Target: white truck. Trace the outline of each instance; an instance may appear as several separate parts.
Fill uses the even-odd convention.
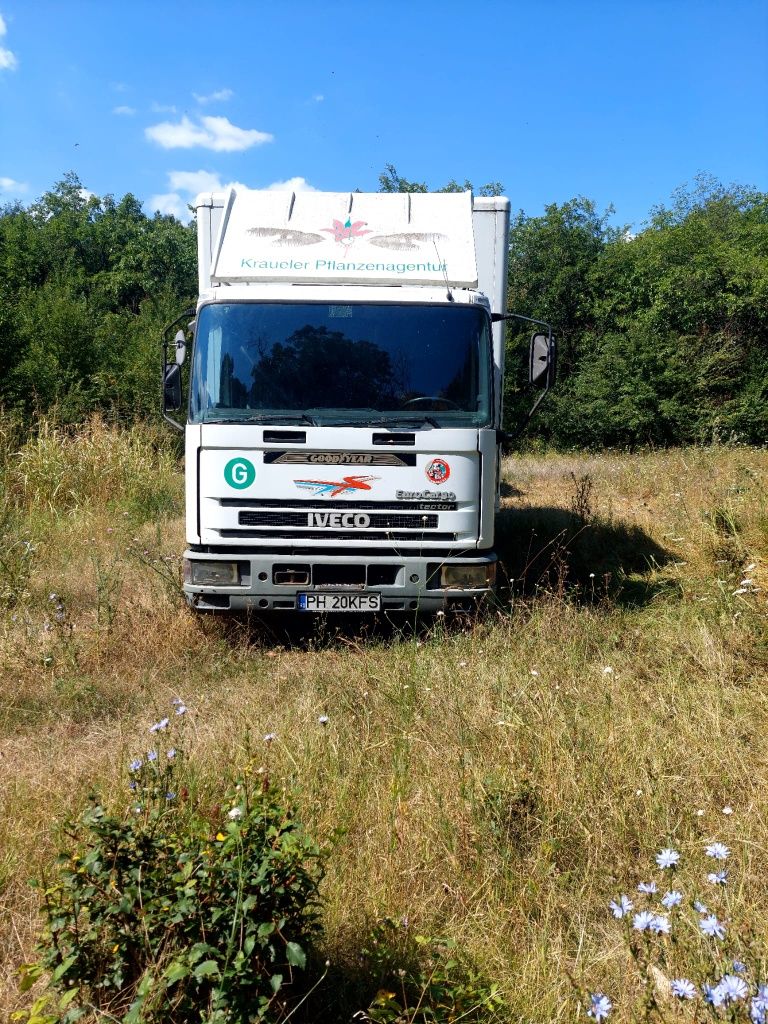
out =
[[[200,611],[415,612],[473,608],[495,582],[494,518],[498,503],[502,405],[506,309],[509,200],[462,193],[384,194],[234,190],[197,197],[199,301],[167,329],[164,341],[164,415],[185,432],[187,550],[184,555],[184,589],[191,607]],[[545,325],[530,341],[530,381],[544,393],[554,380],[555,348],[551,330]],[[178,422],[187,389],[186,423]]]

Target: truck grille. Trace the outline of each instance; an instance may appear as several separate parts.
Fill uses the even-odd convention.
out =
[[[394,513],[360,513],[357,506],[354,512],[346,505],[344,514],[332,511],[278,512],[266,511],[262,512],[241,510],[238,516],[238,523],[242,526],[264,526],[305,528],[310,527],[321,527],[325,529],[342,528],[351,524],[347,522],[350,516],[357,522],[353,523],[357,529],[389,530],[394,529],[433,530],[438,527],[438,516],[433,514],[418,515]]]

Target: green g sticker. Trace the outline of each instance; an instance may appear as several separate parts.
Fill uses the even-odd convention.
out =
[[[254,465],[249,460],[242,458],[236,458],[229,461],[224,469],[224,474],[225,480],[232,488],[239,489],[244,489],[250,486],[255,480],[256,472]]]

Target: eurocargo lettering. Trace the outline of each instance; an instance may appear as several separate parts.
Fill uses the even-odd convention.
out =
[[[510,436],[501,429],[506,319],[529,320],[506,311],[509,200],[456,194],[283,193],[242,189],[197,198],[199,298],[195,309],[184,311],[164,336],[164,415],[185,434],[187,548],[184,555],[184,590],[191,607],[200,612],[293,610],[297,614],[429,613],[472,609],[493,590],[496,574],[494,531],[501,449]],[[535,330],[529,350],[529,381],[540,392],[531,414],[555,379],[555,343],[549,326],[529,319]]]

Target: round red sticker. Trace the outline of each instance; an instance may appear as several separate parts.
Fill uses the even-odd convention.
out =
[[[427,477],[433,484],[438,485],[442,484],[448,480],[450,476],[450,466],[446,461],[440,458],[434,458],[427,466],[425,471]]]

